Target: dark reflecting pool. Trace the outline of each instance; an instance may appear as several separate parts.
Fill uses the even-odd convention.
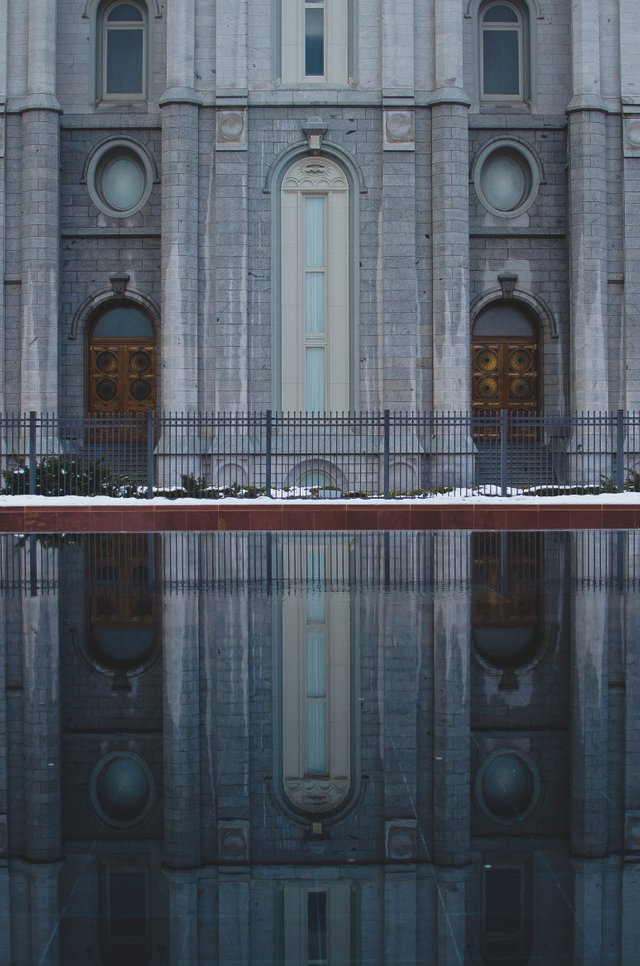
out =
[[[323,966],[636,964],[640,937],[640,542],[639,533],[334,533],[113,534],[0,538],[0,964],[172,964]]]

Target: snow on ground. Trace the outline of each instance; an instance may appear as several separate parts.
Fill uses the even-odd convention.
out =
[[[246,498],[228,497],[213,500],[188,498],[172,499],[157,496],[151,499],[106,497],[102,496],[84,497],[77,496],[55,497],[29,496],[0,496],[0,507],[33,507],[108,506],[113,507],[134,506],[141,509],[147,506],[238,506],[258,505],[265,506],[298,505],[383,505],[399,506],[406,503],[431,505],[446,504],[457,504],[542,505],[583,504],[640,505],[640,493],[634,492],[591,494],[563,494],[555,496],[523,495],[518,489],[510,490],[508,498],[500,497],[498,487],[485,486],[479,489],[457,489],[444,494],[435,494],[422,497],[405,497],[386,500],[379,497],[344,499],[340,498],[297,497],[273,498],[262,496],[250,499]]]

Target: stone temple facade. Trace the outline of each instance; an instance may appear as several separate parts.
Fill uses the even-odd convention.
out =
[[[0,265],[2,269],[0,403],[3,411],[135,411],[334,410],[516,408],[548,414],[587,409],[640,409],[638,225],[640,201],[640,21],[634,0],[372,0],[130,0],[1,0],[0,10]]]

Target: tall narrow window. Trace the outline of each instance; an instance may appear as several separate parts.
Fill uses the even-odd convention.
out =
[[[101,24],[101,81],[100,88],[103,99],[122,99],[134,97],[143,98],[146,92],[145,64],[146,60],[146,11],[139,3],[114,3],[104,7]]]
[[[523,10],[514,3],[490,3],[481,10],[480,25],[481,97],[488,100],[524,100],[526,96],[525,29],[525,18]]]
[[[322,81],[338,84],[347,84],[349,75],[348,58],[349,0],[281,0],[281,59],[280,72],[283,83],[317,82]]]
[[[317,412],[349,409],[349,221],[348,184],[342,169],[326,158],[306,158],[292,165],[283,180],[281,200],[282,228],[281,255],[282,329],[281,333],[282,405],[283,410]]]
[[[325,73],[325,0],[304,0],[305,63],[305,77],[323,77]]]

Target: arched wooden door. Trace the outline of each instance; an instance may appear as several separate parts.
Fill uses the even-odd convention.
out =
[[[472,352],[472,403],[474,419],[474,436],[482,438],[498,435],[498,415],[503,408],[510,413],[535,416],[539,411],[540,376],[539,367],[539,350],[536,325],[526,312],[516,305],[498,303],[486,309],[478,316],[473,329]]]
[[[87,348],[88,356],[87,404],[89,415],[101,415],[118,414],[143,416],[155,409],[157,398],[157,362],[155,332],[151,319],[136,305],[126,304],[108,308],[97,317],[90,331]]]

